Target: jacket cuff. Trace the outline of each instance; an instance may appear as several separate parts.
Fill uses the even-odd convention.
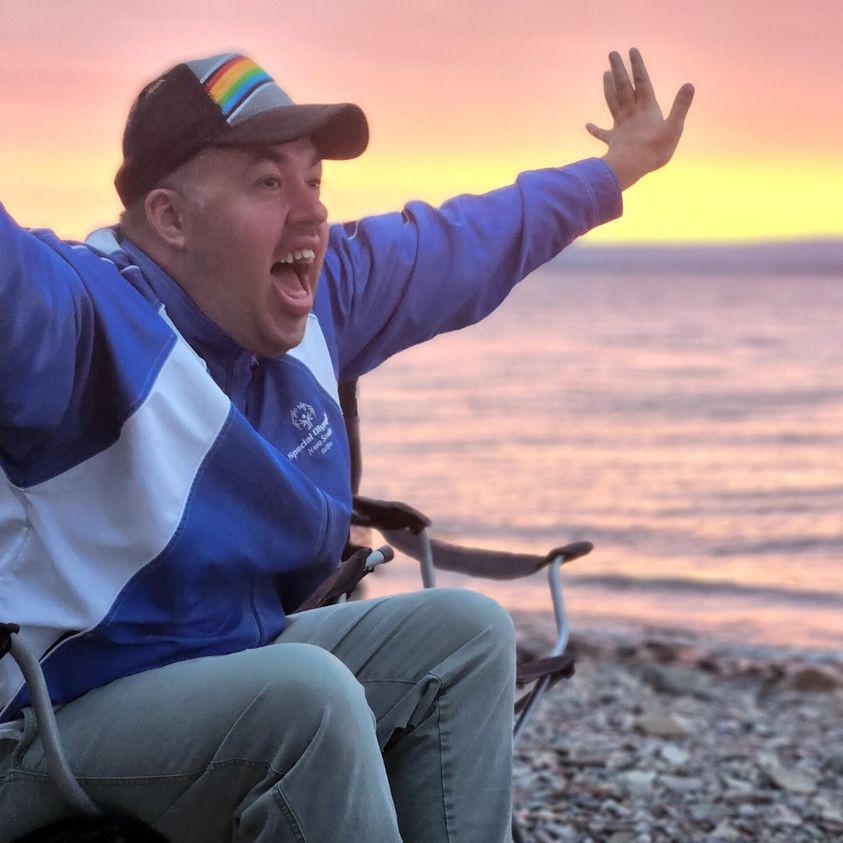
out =
[[[614,172],[601,158],[592,157],[567,166],[565,170],[577,176],[583,183],[590,193],[593,201],[591,227],[595,227],[620,217],[623,212],[623,203],[621,190]]]

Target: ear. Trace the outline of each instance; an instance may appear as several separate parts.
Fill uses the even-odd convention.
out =
[[[172,248],[182,250],[185,246],[185,214],[187,210],[187,204],[184,198],[178,191],[168,188],[155,188],[146,195],[144,202],[144,213],[149,228],[165,243]]]

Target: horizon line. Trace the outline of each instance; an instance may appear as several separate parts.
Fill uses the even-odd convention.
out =
[[[566,250],[573,247],[592,249],[625,248],[676,248],[728,248],[782,246],[803,246],[818,245],[843,247],[843,234],[839,235],[797,235],[789,237],[772,236],[766,237],[728,238],[712,238],[683,240],[677,239],[652,239],[648,238],[611,240],[602,238],[598,240],[579,239],[572,242]]]

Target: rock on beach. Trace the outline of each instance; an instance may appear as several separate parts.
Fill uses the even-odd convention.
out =
[[[539,706],[515,750],[515,811],[528,841],[579,843],[694,843],[698,841],[763,841],[767,843],[801,843],[811,841],[843,841],[843,654],[724,646],[675,631],[618,632],[587,630],[570,643],[578,658],[575,676],[554,686]],[[553,636],[551,618],[526,612],[516,616],[516,625],[532,654]]]

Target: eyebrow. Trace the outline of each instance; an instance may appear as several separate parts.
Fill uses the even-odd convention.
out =
[[[249,166],[253,166],[267,160],[277,164],[289,163],[291,157],[279,151],[272,147],[258,147],[252,151]],[[313,167],[321,163],[322,159],[317,150],[314,154],[309,166]]]

